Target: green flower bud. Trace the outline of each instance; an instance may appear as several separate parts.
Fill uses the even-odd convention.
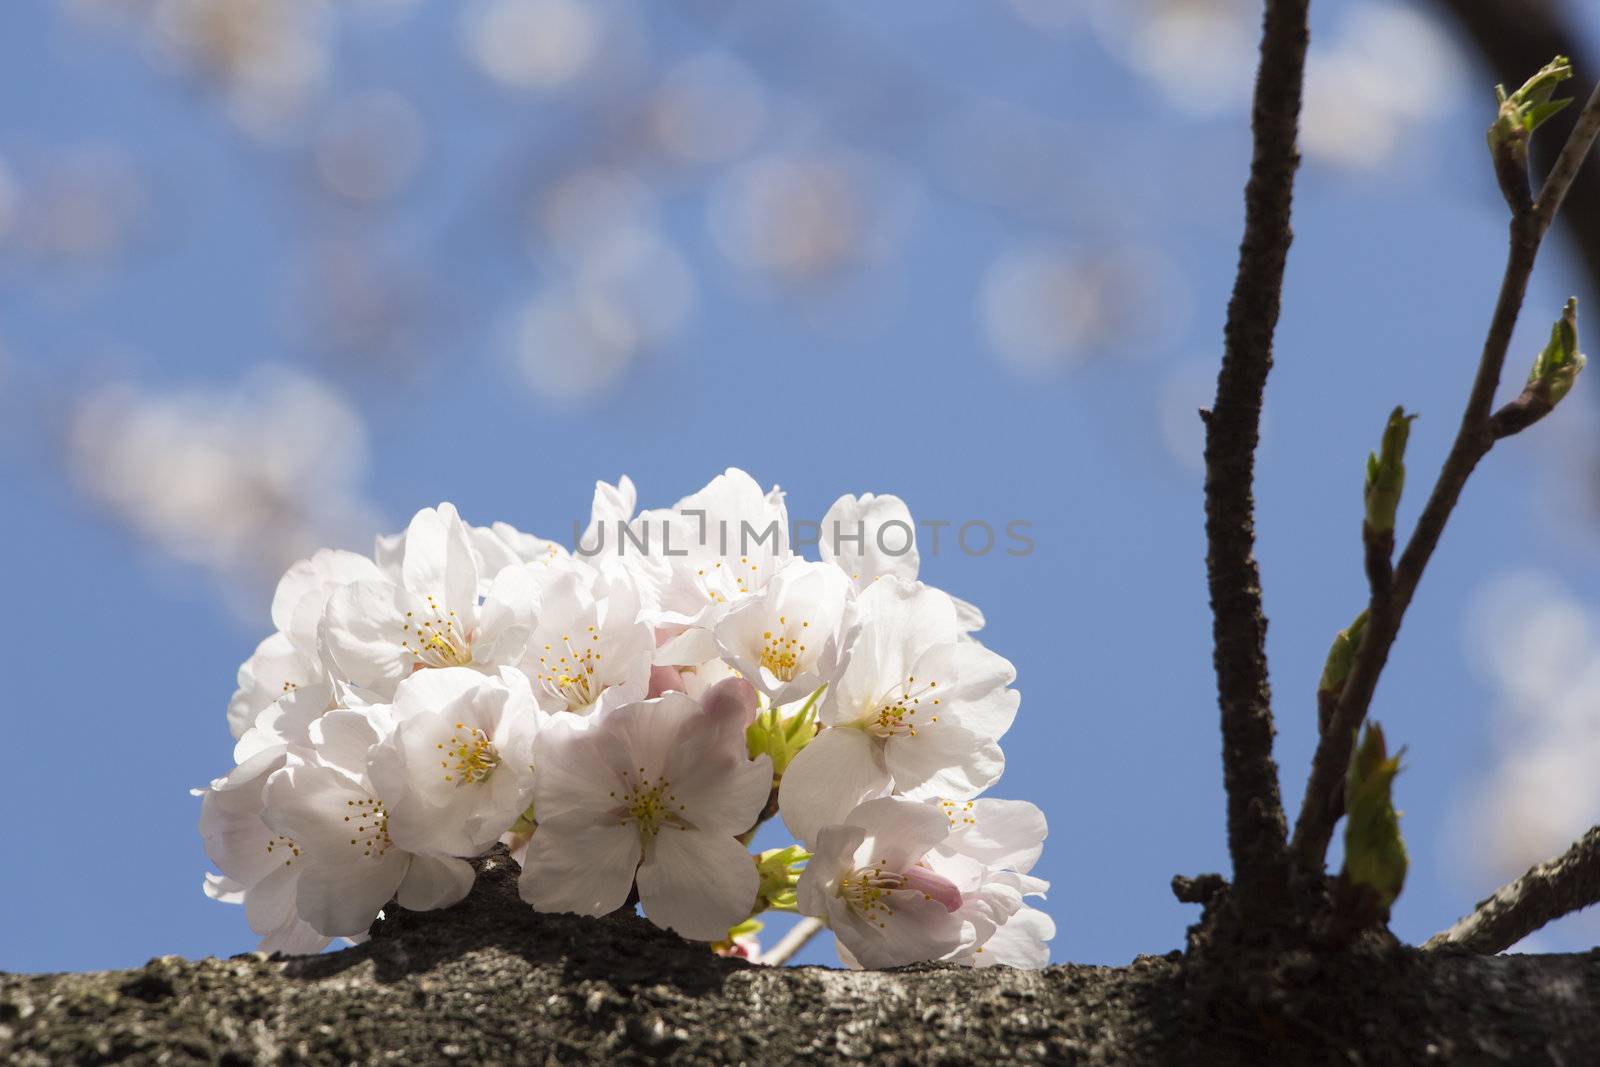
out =
[[[1572,102],[1572,98],[1552,99],[1556,85],[1572,76],[1571,63],[1566,57],[1557,56],[1514,93],[1507,94],[1503,85],[1495,86],[1498,108],[1496,117],[1488,132],[1488,143],[1500,185],[1509,204],[1517,211],[1524,211],[1532,207],[1532,195],[1528,173],[1528,142],[1533,131]]]
[[[1363,610],[1347,628],[1338,632],[1330,648],[1318,686],[1319,693],[1337,694],[1341,691],[1349,674],[1358,651],[1369,613]]]
[[[816,706],[826,687],[814,691],[795,714],[784,718],[781,707],[768,706],[759,712],[756,720],[747,731],[747,747],[751,759],[763,754],[771,756],[775,783],[779,780],[791,761],[817,734]]]
[[[1397,407],[1390,415],[1384,431],[1379,453],[1369,453],[1364,494],[1367,526],[1374,532],[1385,532],[1394,529],[1395,515],[1404,485],[1405,471],[1403,460],[1411,422],[1418,416],[1405,414],[1402,408]]]
[[[1528,390],[1552,407],[1567,395],[1579,373],[1586,364],[1586,358],[1578,351],[1577,302],[1575,297],[1568,300],[1561,318],[1552,326],[1551,339],[1535,360],[1527,382]]]
[[[1496,85],[1495,90],[1499,107],[1495,125],[1490,134],[1492,144],[1497,134],[1508,136],[1520,131],[1524,136],[1533,132],[1542,124],[1573,102],[1572,98],[1552,99],[1556,86],[1572,77],[1573,71],[1568,57],[1558,55],[1512,94],[1507,94],[1503,85]]]
[[[1344,877],[1349,884],[1370,889],[1381,908],[1387,909],[1401,893],[1407,873],[1408,860],[1399,825],[1399,816],[1392,804],[1392,784],[1400,769],[1401,752],[1392,757],[1388,755],[1383,731],[1377,723],[1368,723],[1351,763],[1346,785],[1346,811]]]
[[[797,844],[783,848],[764,851],[756,859],[759,881],[759,887],[755,911],[772,910],[794,911],[796,907],[795,888],[805,863],[810,859],[810,853]]]

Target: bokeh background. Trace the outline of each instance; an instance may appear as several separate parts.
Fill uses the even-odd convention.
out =
[[[647,506],[665,506],[731,464],[787,489],[792,515],[817,520],[840,492],[896,492],[922,520],[1032,523],[1029,556],[924,549],[923,576],[984,608],[987,643],[1016,663],[1024,699],[997,794],[1037,801],[1052,825],[1044,861],[1058,960],[1117,963],[1178,947],[1195,911],[1172,900],[1171,875],[1227,869],[1201,530],[1200,408],[1211,392],[1240,227],[1258,3],[1249,0],[910,0],[753,5],[714,0],[16,0],[0,22],[0,484],[7,678],[0,704],[0,968],[30,970],[128,966],[160,953],[231,954],[254,944],[240,911],[205,899],[194,787],[227,769],[231,745],[223,715],[237,665],[267,631],[270,588],[284,565],[324,543],[363,548],[421,507],[449,498],[467,515],[569,540],[597,479],[632,475]],[[1293,250],[1260,458],[1260,538],[1286,799],[1298,801],[1315,733],[1314,684],[1330,638],[1365,601],[1358,532],[1363,458],[1394,403],[1423,413],[1412,434],[1410,521],[1454,431],[1500,272],[1506,218],[1482,147],[1494,78],[1440,5],[1400,0],[1321,0],[1316,7]],[[1413,607],[1373,712],[1408,752],[1397,790],[1414,867],[1393,921],[1402,938],[1422,939],[1600,818],[1600,534],[1596,391],[1587,380],[1553,419],[1496,450],[1474,480]],[[1567,295],[1596,293],[1565,233],[1543,258],[1507,377],[1513,389]],[[1600,927],[1578,916],[1539,933],[1526,947],[1588,948]],[[1573,34],[1600,48],[1600,16],[1570,4]],[[801,959],[832,961],[820,940]]]

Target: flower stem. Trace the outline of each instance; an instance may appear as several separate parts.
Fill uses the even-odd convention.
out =
[[[758,961],[761,965],[778,966],[783,965],[791,958],[817,934],[825,928],[825,924],[819,919],[808,917],[802,919],[769,951],[762,954]]]

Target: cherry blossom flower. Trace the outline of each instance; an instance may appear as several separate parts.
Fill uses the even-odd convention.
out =
[[[783,776],[779,807],[787,826],[803,841],[812,842],[822,827],[836,822],[860,800],[891,793],[919,799],[973,797],[999,778],[1005,762],[997,742],[1015,717],[1020,696],[1008,686],[1016,675],[1010,663],[974,641],[962,640],[951,598],[931,587],[887,576],[873,583],[856,600],[862,623],[847,666],[823,698],[818,718],[827,727],[797,755]]]
[[[505,567],[494,577],[481,604],[479,558],[473,549],[470,531],[451,504],[419,511],[406,531],[396,576],[360,580],[340,587],[328,601],[323,628],[326,655],[340,676],[385,697],[392,695],[397,683],[416,669],[467,666],[491,670],[503,665],[515,665],[523,656],[537,606],[537,590],[530,571],[522,563]]]
[[[731,467],[699,491],[679,501],[672,509],[642,512],[631,525],[638,538],[650,538],[648,556],[657,562],[658,626],[682,638],[663,646],[657,661],[676,664],[700,663],[718,654],[710,629],[728,606],[764,589],[773,576],[795,559],[790,549],[788,515],[780,489],[764,493],[747,472]],[[616,547],[625,557],[632,543],[626,541]]]
[[[268,776],[265,789],[264,824],[293,845],[295,865],[305,864],[295,883],[294,908],[300,919],[324,936],[362,936],[387,902],[394,898],[404,908],[421,911],[447,906],[463,898],[474,880],[471,864],[450,857],[414,855],[397,845],[390,836],[388,808],[366,773],[370,751],[390,728],[383,708],[329,711],[312,726],[316,762],[291,761]]]
[[[863,589],[881,577],[890,576],[912,581],[917,579],[920,567],[915,521],[904,501],[894,495],[866,493],[859,497],[847,494],[834,501],[819,528],[818,545],[820,558],[844,570],[857,590]],[[964,634],[981,630],[985,624],[984,616],[976,606],[952,596],[959,630]]]
[[[771,788],[771,761],[746,757],[744,734],[756,697],[748,683],[735,679],[723,683],[699,702],[677,692],[605,711],[588,721],[559,715],[541,732],[536,753],[538,769],[534,808],[539,822],[527,852],[521,883],[521,896],[539,910],[601,915],[623,907],[635,882],[645,915],[656,924],[694,940],[718,941],[749,915],[759,887],[755,863],[736,837],[753,827]]]
[[[478,573],[478,596],[487,596],[495,578],[507,567],[517,564],[541,564],[568,556],[567,550],[558,543],[520,530],[506,522],[498,521],[486,527],[474,526],[463,521],[467,541]],[[396,584],[402,582],[402,564],[410,531],[409,529],[376,537],[374,558],[381,574]]]
[[[495,578],[506,568],[519,564],[533,564],[540,565],[568,558],[568,553],[560,544],[519,530],[507,523],[495,522],[489,527],[468,527],[469,538],[479,569],[479,596],[489,596]]]
[[[640,598],[632,575],[615,561],[608,561],[602,568],[571,558],[554,561],[534,574],[541,602],[538,624],[533,631],[521,667],[534,683],[534,696],[544,711],[586,714],[596,709],[633,702],[646,697],[655,646],[654,632],[648,623],[640,621]]]
[[[513,668],[503,668],[496,677],[461,667],[417,672],[400,683],[389,711],[396,729],[369,751],[367,770],[375,790],[385,798],[388,836],[400,847],[412,852],[467,857],[477,856],[494,844],[527,808],[532,799],[534,739],[541,721],[527,677]]]
[[[992,934],[968,962],[973,966],[980,967],[1001,965],[1027,969],[1041,969],[1049,963],[1048,943],[1056,933],[1055,923],[1045,912],[1030,906],[1023,906]]]
[[[637,490],[631,479],[623,474],[615,485],[597,480],[592,501],[590,522],[578,541],[579,550],[583,551],[584,545],[599,547],[605,543],[602,538],[615,536],[620,524],[624,526],[632,521],[637,505]]]
[[[306,751],[313,748],[310,736],[310,727],[315,720],[328,711],[346,705],[342,697],[346,689],[334,680],[325,678],[291,689],[258,713],[250,727],[239,738],[235,745],[233,756],[236,764],[244,764],[263,751],[272,750],[281,752],[291,747]]]
[[[319,651],[318,628],[329,597],[342,585],[364,579],[375,579],[380,575],[373,561],[350,551],[325,549],[292,565],[279,581],[270,610],[276,632],[262,642],[238,671],[237,690],[228,708],[229,725],[236,739],[249,729],[258,714],[289,691],[321,681],[326,673]]]
[[[760,593],[745,598],[718,621],[713,631],[719,648],[728,663],[779,706],[804,697],[836,678],[844,665],[848,626],[854,615],[847,611],[850,585],[842,570],[824,563],[796,562],[783,569]]]
[[[905,503],[897,496],[866,493],[861,496],[843,495],[832,505],[822,521],[818,538],[818,549],[822,560],[843,570],[858,590],[886,575],[912,580],[917,578],[920,562],[916,541],[916,526]]]
[[[931,851],[951,834],[945,815],[937,806],[898,797],[884,797],[859,804],[838,823],[821,828],[811,858],[795,889],[800,913],[827,920],[846,958],[866,968],[883,968],[943,958],[961,950],[971,940],[971,928],[960,915],[964,899],[959,887],[923,862]]]
[[[950,823],[950,835],[924,858],[930,868],[955,884],[962,891],[963,903],[958,912],[970,930],[961,950],[947,959],[976,966],[1003,964],[1022,967],[1042,967],[1048,960],[1047,942],[1055,931],[1049,917],[1023,903],[1025,897],[1045,895],[1048,883],[1029,874],[1041,853],[1047,830],[1045,815],[1034,805],[1024,801],[983,798],[966,802],[942,800],[935,803]]]
[[[263,820],[265,782],[292,758],[283,747],[263,751],[192,794],[202,797],[200,829],[207,855],[221,873],[205,875],[206,895],[223,902],[242,904],[251,929],[261,937],[260,951],[305,954],[319,951],[332,939],[304,923],[294,911],[298,880],[305,867],[299,844],[269,828]]]
[[[969,636],[983,621],[975,609],[916,579],[920,561],[910,509],[893,495],[840,496],[825,518],[818,562],[791,551],[784,498],[733,467],[669,509],[639,512],[633,482],[596,483],[589,524],[572,551],[501,522],[473,528],[448,504],[419,511],[403,533],[377,539],[373,558],[326,550],[294,565],[279,583],[271,608],[275,630],[242,668],[228,715],[236,767],[201,791],[208,896],[242,905],[264,948],[311,953],[335,937],[360,938],[389,903],[420,911],[460,901],[474,881],[470,859],[505,841],[522,867],[520,895],[537,910],[602,915],[637,899],[652,922],[725,953],[751,954],[762,911],[795,908],[829,922],[845,963],[878,968],[925,960],[1040,967],[1054,923],[1028,901],[1049,889],[1033,872],[1047,830],[1042,812],[1027,802],[975,799],[1004,769],[999,743],[1018,709],[1012,665]],[[747,839],[776,812],[803,843],[751,855]]]

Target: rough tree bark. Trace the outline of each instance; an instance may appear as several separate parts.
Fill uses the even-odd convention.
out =
[[[487,859],[471,897],[456,908],[424,914],[394,913],[366,945],[323,956],[190,961],[163,957],[138,970],[62,975],[0,975],[0,1062],[26,1067],[48,1064],[365,1064],[647,1062],[757,1064],[873,1061],[906,1065],[984,1063],[1581,1064],[1600,1046],[1600,954],[1508,957],[1398,949],[1326,957],[1304,952],[1286,959],[1274,996],[1239,1008],[1250,1021],[1200,1010],[1189,989],[1206,981],[1180,953],[1140,958],[1127,967],[1053,966],[1042,972],[926,967],[888,972],[759,967],[715,957],[631,916],[595,920],[534,913],[517,899],[514,869],[502,855]]]
[[[1214,406],[1205,414],[1205,501],[1208,585],[1213,619],[1214,663],[1218,688],[1229,850],[1234,869],[1234,896],[1244,922],[1253,923],[1284,911],[1288,894],[1287,833],[1273,751],[1274,730],[1265,640],[1267,623],[1254,547],[1253,476],[1264,390],[1273,359],[1273,343],[1289,246],[1294,179],[1298,166],[1297,133],[1309,36],[1307,0],[1273,0],[1265,5],[1263,35],[1252,110],[1253,159],[1245,193],[1245,228],[1225,329],[1225,342]]]

